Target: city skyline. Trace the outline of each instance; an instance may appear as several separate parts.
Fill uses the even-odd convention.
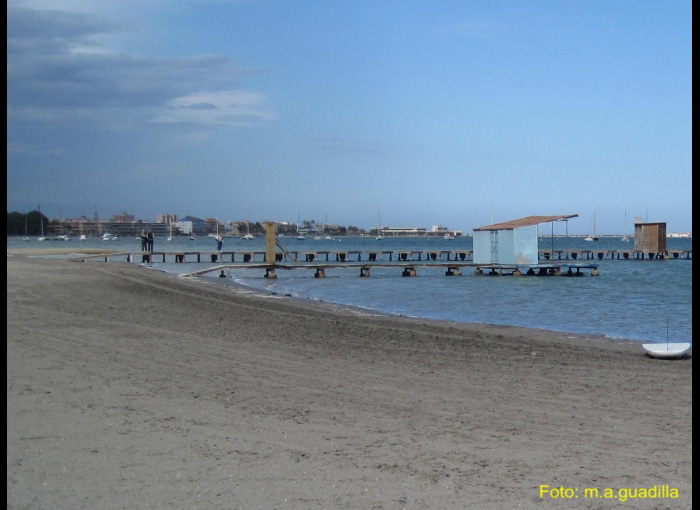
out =
[[[300,5],[281,1],[168,1],[9,0],[7,66],[7,202],[9,211],[29,212],[38,206],[50,217],[90,216],[96,207],[113,215],[125,209],[136,216],[152,218],[164,210],[188,211],[192,216],[296,221],[298,217],[368,229],[378,224],[428,226],[442,224],[466,232],[476,227],[531,215],[578,214],[569,224],[570,234],[588,234],[595,218],[598,233],[631,232],[634,216],[667,223],[670,231],[692,232],[692,3],[538,2],[459,2],[447,4],[361,1],[343,5],[314,1]]]
[[[172,213],[157,213],[155,219],[147,218],[138,218],[125,211],[105,217],[99,217],[96,211],[91,217],[84,214],[72,217],[51,217],[44,215],[48,221],[67,224],[72,223],[77,223],[83,220],[90,223],[96,222],[114,224],[122,223],[133,224],[166,225],[196,220],[209,224],[214,221],[225,228],[234,230],[247,223],[261,226],[266,221],[272,221],[281,226],[310,228],[317,227],[327,227],[349,229],[358,229],[358,233],[367,234],[379,228],[387,230],[398,229],[419,229],[428,232],[445,231],[462,235],[472,235],[472,229],[466,230],[451,227],[442,223],[431,223],[427,225],[381,224],[362,226],[351,222],[347,224],[333,224],[311,218],[293,221],[282,219],[223,219],[206,215],[202,217],[187,214],[183,216]],[[575,229],[571,229],[560,221],[554,221],[553,225],[541,227],[540,236],[546,236],[553,232],[555,236],[562,236],[567,234],[576,237],[582,237],[590,234],[577,233]],[[624,235],[630,235],[634,230],[634,224],[638,222],[645,223],[647,219],[640,217],[634,217],[628,231],[596,232],[603,237],[618,237]],[[668,230],[668,237],[692,237],[692,231]],[[36,209],[22,214],[41,212]],[[579,218],[570,218],[566,221],[574,221]]]

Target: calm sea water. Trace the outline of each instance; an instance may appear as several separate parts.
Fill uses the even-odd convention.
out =
[[[234,282],[254,289],[364,308],[368,310],[413,317],[531,327],[565,332],[590,333],[642,341],[666,341],[667,321],[669,341],[692,341],[692,260],[671,259],[667,260],[613,260],[579,261],[599,264],[600,276],[575,278],[474,276],[471,268],[464,268],[462,276],[445,277],[445,269],[419,268],[417,277],[403,278],[399,268],[372,268],[371,278],[359,278],[359,269],[327,269],[327,278],[314,278],[312,270],[278,271],[276,280],[265,279],[263,270],[233,270],[231,279],[218,278],[216,273],[202,278],[211,283],[225,285]],[[472,249],[472,238],[449,240],[438,238],[345,238],[299,241],[291,237],[278,239],[287,250],[407,250]],[[82,248],[105,248],[140,251],[140,240],[133,238],[121,238],[116,241],[103,241],[99,239],[39,242],[35,239],[24,242],[19,238],[8,238],[7,248],[75,248],[77,254]],[[554,238],[554,249],[631,249],[634,242],[626,243],[617,238],[602,238],[593,244],[580,238]],[[188,250],[215,251],[216,245],[214,239],[203,237],[193,241],[184,236],[169,242],[164,238],[156,238],[155,251]],[[223,250],[264,250],[263,238],[250,241],[226,238]],[[180,264],[155,262],[153,268],[175,273],[193,271],[214,264]],[[692,238],[668,238],[667,249],[692,249]],[[552,248],[552,238],[541,238],[540,249]]]

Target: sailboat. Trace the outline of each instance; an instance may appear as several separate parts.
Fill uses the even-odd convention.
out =
[[[39,217],[41,230],[41,234],[39,238],[38,237],[38,241],[45,241],[46,239],[46,237],[44,235],[43,218],[40,211],[40,206],[38,209],[39,213]]]
[[[172,241],[172,221],[169,221],[169,237],[168,235],[167,241]]]
[[[300,214],[298,216],[298,221],[296,225],[296,235],[297,233],[296,239],[299,241],[303,241],[306,239],[304,235],[300,234],[299,234]]]
[[[333,238],[330,234],[329,236],[328,229],[327,216],[326,214],[325,219],[324,227],[323,229],[326,234],[325,236],[322,236],[322,239],[327,240],[333,240]]]
[[[383,240],[384,238],[383,234],[382,236],[381,221],[380,215],[378,212],[378,223],[376,240]]]
[[[244,240],[251,240],[255,238],[252,234],[250,234],[249,226],[249,222],[250,221],[246,220],[247,232],[247,234],[241,238]]]
[[[249,221],[250,220],[246,219],[247,233],[246,235],[241,238],[244,240],[252,240],[256,238],[251,234],[250,235]],[[248,215],[248,206],[246,206],[246,217],[250,217]]]
[[[595,211],[594,213],[593,220],[593,224],[592,235],[590,234],[583,240],[586,241],[598,241],[599,238],[596,236],[595,229],[596,222],[595,219]]]
[[[625,242],[629,242],[630,240],[626,233],[623,233],[623,238],[622,236],[621,241]],[[625,212],[625,222],[623,232],[626,230],[627,217],[626,210]]]
[[[23,240],[24,241],[28,241],[29,239],[28,235],[27,234],[27,219],[25,216],[25,234]]]

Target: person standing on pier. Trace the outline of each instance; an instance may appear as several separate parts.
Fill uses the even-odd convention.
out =
[[[147,235],[145,229],[142,229],[140,236],[141,244],[141,248],[142,252],[147,251],[148,247],[148,240]]]
[[[217,251],[221,252],[222,251],[223,241],[223,237],[222,235],[217,233],[216,237],[215,238],[217,242]]]
[[[147,251],[152,252],[153,252],[154,244],[154,235],[152,231],[149,231],[147,235]]]

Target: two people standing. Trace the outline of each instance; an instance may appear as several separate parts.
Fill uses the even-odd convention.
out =
[[[153,251],[154,241],[154,235],[152,231],[147,232],[143,229],[140,236],[141,243],[141,247],[142,251],[146,251],[151,252]]]

